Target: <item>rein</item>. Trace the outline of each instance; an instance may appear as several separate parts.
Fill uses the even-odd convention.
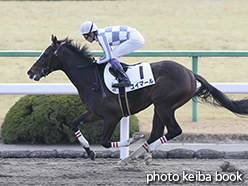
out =
[[[54,60],[58,55],[59,54],[57,54],[59,50],[63,44],[64,43],[60,43],[60,44],[57,48],[56,50],[52,43],[50,46],[54,49],[54,52],[51,58],[49,59],[48,64],[46,67],[38,61],[40,60],[38,58],[37,63],[41,65],[43,68],[41,71],[41,72],[44,76],[44,77],[48,75],[50,73],[55,70],[60,70],[58,69],[52,69],[50,68]]]
[[[43,69],[41,71],[42,75],[46,76],[50,73],[57,70],[62,70],[77,69],[75,68],[79,69],[88,67],[94,65],[93,63],[85,65],[79,65],[77,66],[64,68],[52,69],[51,66],[56,57],[58,57],[58,52],[60,48],[61,48],[64,43],[62,41],[59,46],[58,45],[57,50],[52,43],[50,46],[54,49],[54,52],[51,58],[49,59],[48,64],[46,67],[38,61],[40,60],[38,58],[37,63],[43,67]]]
[[[54,52],[51,58],[49,59],[47,67],[46,67],[38,61],[40,60],[38,58],[37,63],[43,67],[42,71],[41,69],[41,73],[44,77],[46,76],[50,73],[57,70],[62,70],[77,69],[81,69],[89,67],[95,65],[95,73],[96,83],[95,83],[97,87],[96,89],[93,89],[93,91],[98,91],[99,89],[99,83],[102,90],[102,94],[104,99],[106,97],[106,93],[104,91],[102,83],[101,83],[99,71],[96,63],[92,63],[85,65],[80,65],[72,67],[60,68],[56,69],[52,69],[51,66],[54,61],[57,56],[58,58],[58,52],[60,48],[61,48],[64,43],[65,42],[61,42],[57,49],[56,49],[53,44],[49,45],[54,49]]]

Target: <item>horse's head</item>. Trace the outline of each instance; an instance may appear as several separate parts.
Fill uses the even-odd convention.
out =
[[[57,54],[62,45],[63,42],[57,40],[57,37],[52,35],[52,43],[51,45],[47,47],[34,64],[27,73],[29,75],[30,79],[34,79],[35,81],[39,81],[41,78],[46,76],[51,73],[51,72],[60,68],[59,66],[58,59],[58,54]]]

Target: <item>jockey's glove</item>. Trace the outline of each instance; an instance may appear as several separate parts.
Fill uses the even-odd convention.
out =
[[[93,64],[97,64],[97,61],[93,56],[92,60]]]

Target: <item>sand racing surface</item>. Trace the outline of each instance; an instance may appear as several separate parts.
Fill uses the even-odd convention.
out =
[[[53,158],[49,159],[39,158],[5,158],[7,159],[2,158],[0,161],[0,186],[27,186],[31,185],[36,186],[42,185],[51,186],[59,186],[63,185],[80,186],[86,185],[93,186],[107,186],[112,185],[117,186],[134,185],[147,185],[148,182],[151,185],[231,185],[248,185],[248,166],[245,159],[211,159],[154,159],[150,165],[151,166],[146,166],[143,159],[139,159],[124,167],[117,166],[118,158],[111,159],[97,158],[94,162],[89,159],[77,158],[73,159]]]

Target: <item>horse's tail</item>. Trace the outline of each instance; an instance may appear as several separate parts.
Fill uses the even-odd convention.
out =
[[[196,102],[196,96],[198,96],[198,100],[201,102],[206,102],[219,107],[223,107],[229,110],[234,113],[244,115],[248,114],[248,99],[238,100],[232,100],[228,98],[225,94],[213,86],[209,83],[202,77],[200,75],[194,74],[196,80],[200,82],[202,84],[201,85],[196,91],[194,95],[194,99]]]

